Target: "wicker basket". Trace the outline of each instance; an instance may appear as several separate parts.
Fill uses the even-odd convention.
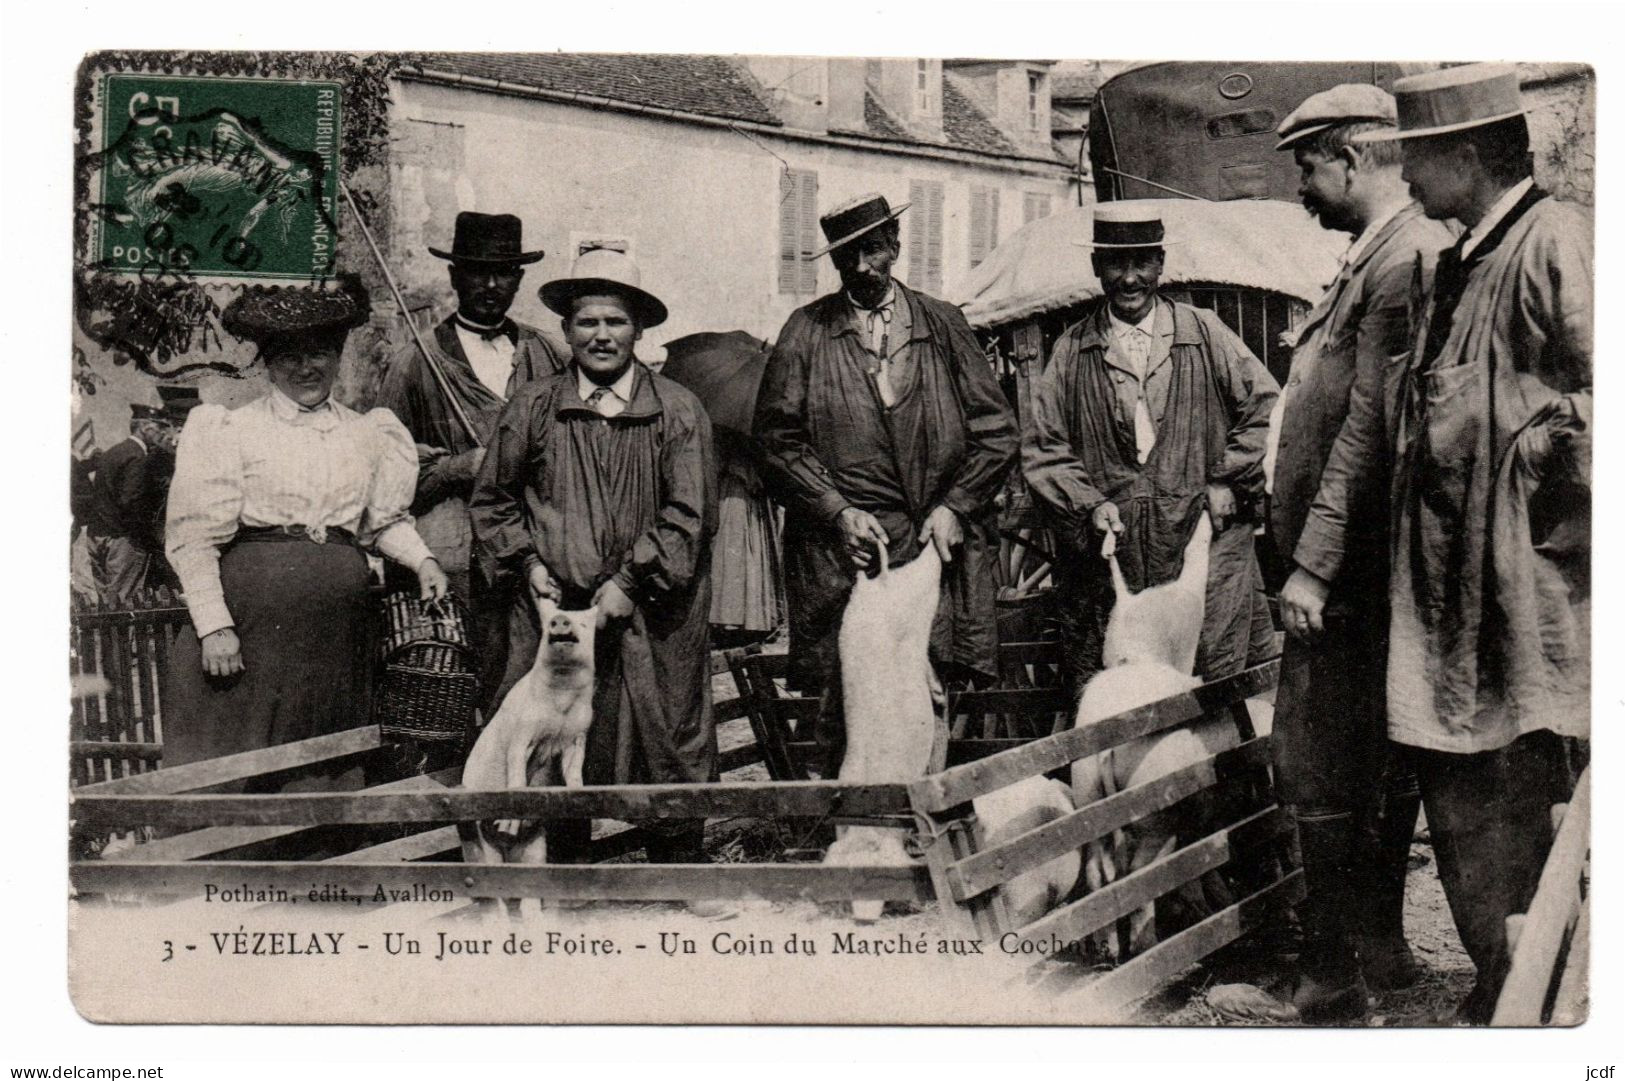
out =
[[[466,750],[474,730],[475,711],[479,695],[479,681],[467,629],[468,618],[465,607],[454,597],[431,606],[412,594],[402,591],[384,597],[384,627],[381,646],[381,675],[375,698],[375,719],[386,739],[415,741],[457,751]]]

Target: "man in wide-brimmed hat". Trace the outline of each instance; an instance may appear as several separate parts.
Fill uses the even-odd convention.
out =
[[[502,413],[471,502],[474,530],[496,573],[521,583],[530,597],[549,596],[567,608],[598,608],[593,724],[587,738],[585,776],[588,783],[702,783],[716,779],[716,738],[709,693],[710,540],[715,530],[717,505],[710,422],[694,394],[639,363],[634,349],[644,330],[666,321],[667,307],[642,285],[638,266],[623,253],[599,248],[578,257],[569,276],[548,281],[540,290],[542,301],[559,315],[573,358],[563,371],[519,387]],[[650,862],[703,862],[703,820],[661,820],[647,822]],[[533,663],[516,652],[507,683]]]
[[[792,313],[779,336],[760,386],[754,423],[770,493],[786,507],[784,546],[793,684],[823,696],[818,735],[825,751],[825,776],[833,776],[841,761],[843,735],[837,633],[856,574],[878,568],[877,546],[884,546],[892,568],[914,559],[927,543],[935,546],[945,565],[930,655],[944,677],[991,679],[997,674],[992,560],[996,553],[992,503],[1014,463],[1017,441],[1013,418],[986,359],[959,309],[910,288],[891,274],[899,252],[898,215],[883,196],[871,193],[835,208],[820,219],[829,255],[840,276],[842,288]]]
[[[1589,725],[1589,556],[1592,318],[1591,226],[1587,218],[1535,186],[1516,68],[1478,63],[1396,81],[1398,126],[1355,136],[1363,144],[1399,140],[1409,189],[1430,219],[1457,219],[1467,230],[1439,259],[1433,285],[1415,322],[1408,363],[1396,376],[1397,422],[1392,443],[1378,416],[1353,412],[1334,449],[1297,552],[1320,551],[1303,588],[1283,595],[1283,616],[1294,634],[1315,634],[1324,626],[1328,592],[1363,507],[1373,502],[1390,506],[1393,560],[1388,583],[1387,729],[1391,739],[1407,747],[1418,776],[1440,874],[1458,931],[1479,973],[1461,1018],[1489,1022],[1510,961],[1505,917],[1528,910],[1552,838],[1551,805],[1567,800]],[[1387,484],[1379,463],[1389,450],[1395,466]]]
[[[1186,545],[1205,510],[1214,530],[1197,673],[1212,680],[1238,671],[1271,652],[1272,633],[1252,539],[1263,488],[1263,461],[1269,414],[1279,389],[1267,370],[1213,313],[1158,296],[1167,243],[1159,200],[1100,203],[1094,213],[1092,264],[1104,294],[1086,305],[1082,319],[1063,333],[1033,394],[1033,420],[1023,435],[1022,465],[1029,487],[1057,518],[1061,561],[1054,571],[1061,589],[1065,674],[1077,690],[1101,667],[1104,629],[1114,598],[1100,544],[1107,531],[1118,534],[1117,556],[1129,588],[1135,591],[1177,578]]]
[[[1367,1013],[1367,990],[1405,987],[1416,980],[1416,965],[1404,937],[1403,914],[1407,868],[1419,804],[1414,774],[1387,741],[1385,716],[1387,505],[1379,496],[1354,511],[1346,550],[1332,554],[1340,568],[1324,580],[1331,586],[1322,634],[1289,636],[1283,652],[1271,742],[1277,790],[1296,818],[1307,894],[1297,907],[1305,935],[1290,992],[1279,1005],[1280,1016],[1312,1022],[1357,1021]],[[1273,415],[1266,471],[1271,494],[1268,526],[1279,553],[1300,563],[1285,591],[1291,597],[1328,556],[1308,518],[1337,435],[1350,413],[1387,417],[1384,387],[1392,359],[1408,349],[1410,297],[1419,259],[1425,283],[1451,234],[1411,199],[1401,175],[1398,143],[1354,143],[1360,133],[1394,129],[1394,97],[1372,84],[1344,84],[1311,95],[1278,126],[1278,150],[1292,153],[1300,171],[1300,199],[1323,226],[1354,237],[1337,276],[1297,330],[1290,374]],[[1382,448],[1371,448],[1374,468],[1387,472]]]
[[[512,214],[458,213],[450,250],[429,247],[430,254],[449,261],[448,271],[458,308],[423,339],[483,444],[490,442],[501,408],[519,386],[563,369],[568,351],[537,329],[507,317],[527,265],[544,258],[541,250],[524,250],[521,220]],[[467,500],[484,453],[461,424],[414,342],[394,355],[378,403],[396,413],[419,445],[421,467],[414,509],[420,531],[448,574],[454,591],[469,604],[475,648],[478,652],[487,717],[497,705],[494,697],[507,663],[510,632],[525,637],[528,625],[514,618],[514,596],[488,588],[472,560]]]

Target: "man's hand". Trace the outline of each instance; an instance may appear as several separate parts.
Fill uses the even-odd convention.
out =
[[[207,675],[222,678],[237,674],[245,670],[241,655],[240,643],[233,627],[225,627],[206,635],[200,642],[202,667]]]
[[[867,571],[875,564],[877,547],[884,548],[888,542],[887,534],[873,514],[849,506],[842,510],[836,521],[848,556],[857,568]]]
[[[1311,641],[1324,631],[1324,610],[1330,584],[1300,566],[1295,570],[1282,590],[1280,597],[1282,615],[1286,630],[1300,640]]]
[[[547,568],[538,562],[530,571],[528,578],[530,588],[534,599],[546,598],[556,604],[562,602],[562,589],[552,578]]]
[[[486,451],[483,447],[476,447],[452,456],[447,462],[457,474],[471,479],[476,478],[482,466]]]
[[[437,560],[431,557],[422,562],[417,569],[417,576],[420,588],[420,599],[431,603],[438,602],[448,596],[450,591],[448,579]]]
[[[1091,523],[1096,531],[1102,533],[1122,534],[1124,529],[1119,510],[1114,503],[1108,501],[1097,506],[1091,516]]]
[[[943,564],[950,564],[953,558],[952,549],[963,542],[963,529],[957,513],[945,506],[939,506],[930,512],[918,537],[919,542],[924,545],[928,540],[933,543]]]
[[[622,588],[612,579],[603,583],[593,597],[593,605],[598,609],[597,626],[601,630],[609,621],[630,618],[634,611],[634,603]]]
[[[1206,491],[1207,507],[1215,535],[1224,530],[1237,514],[1237,506],[1234,493],[1229,485],[1221,483],[1208,484]]]

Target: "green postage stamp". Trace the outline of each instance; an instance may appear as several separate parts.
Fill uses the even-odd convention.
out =
[[[336,82],[117,73],[102,76],[97,87],[101,167],[92,187],[93,237],[91,252],[97,270],[156,278],[321,280],[334,271],[339,168],[341,86]]]

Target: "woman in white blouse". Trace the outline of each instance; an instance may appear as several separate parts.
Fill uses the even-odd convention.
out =
[[[168,766],[317,736],[369,723],[370,618],[365,547],[416,571],[424,599],[440,598],[447,590],[446,577],[418,535],[408,512],[418,472],[414,442],[402,424],[385,408],[362,415],[331,399],[346,334],[367,317],[366,292],[353,280],[337,293],[293,288],[251,288],[229,306],[221,319],[228,332],[258,345],[273,387],[268,395],[232,412],[215,404],[196,407],[181,433],[167,514],[166,553],[181,582],[196,635],[181,635],[165,681],[164,766]]]

